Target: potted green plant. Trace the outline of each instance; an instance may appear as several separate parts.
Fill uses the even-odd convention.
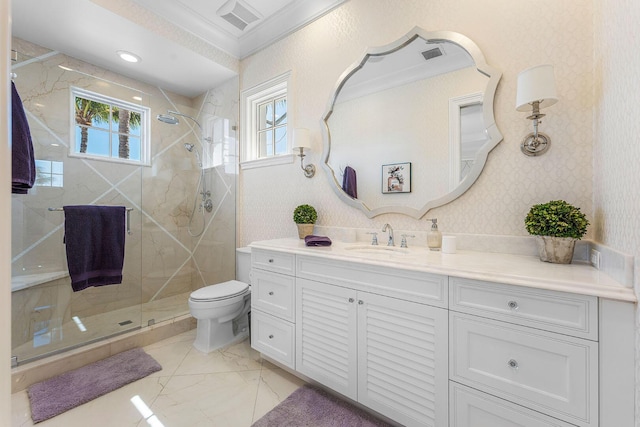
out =
[[[580,209],[562,200],[558,200],[532,206],[525,219],[525,226],[529,234],[536,236],[539,255],[542,261],[554,263],[569,264],[572,259],[576,240],[580,239],[585,235],[589,222]]]
[[[299,238],[302,239],[309,235],[313,234],[314,225],[317,219],[317,212],[313,206],[307,204],[303,204],[296,207],[293,213],[293,220],[297,225]]]

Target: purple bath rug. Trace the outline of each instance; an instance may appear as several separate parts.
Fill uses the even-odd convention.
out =
[[[254,423],[251,427],[391,427],[391,425],[376,418],[363,410],[320,389],[309,385],[305,385],[297,390],[277,406]]]
[[[159,363],[140,348],[135,348],[117,354],[99,361],[32,385],[27,390],[30,402],[33,423],[37,423],[53,417],[144,377],[162,369]]]

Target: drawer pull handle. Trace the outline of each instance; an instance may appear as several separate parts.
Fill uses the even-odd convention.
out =
[[[274,337],[274,335],[272,334],[268,336],[269,339],[273,339]]]
[[[510,359],[508,362],[508,366],[513,369],[516,370],[517,370],[519,366],[517,361],[513,359]]]
[[[508,307],[512,310],[518,310],[519,306],[517,302],[515,301],[509,301],[508,303]]]
[[[354,298],[349,298],[348,301],[349,303],[353,303],[355,301]]]
[[[274,294],[273,290],[272,292],[271,290],[268,294],[268,295],[273,296]]]
[[[364,303],[364,301],[362,300],[358,300],[358,304],[361,305],[365,304]]]
[[[269,264],[270,263],[273,263],[274,261],[274,259],[268,259]]]

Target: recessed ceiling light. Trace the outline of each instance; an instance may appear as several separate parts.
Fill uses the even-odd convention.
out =
[[[142,97],[138,96],[133,96],[133,99],[137,101],[142,101]]]
[[[133,53],[121,50],[119,50],[115,53],[117,53],[119,57],[125,61],[133,63],[141,62],[141,58],[137,55],[133,54]]]
[[[74,71],[73,69],[63,65],[58,65],[59,68],[66,71]]]

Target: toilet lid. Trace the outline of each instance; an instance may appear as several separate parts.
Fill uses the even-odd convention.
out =
[[[244,294],[248,290],[249,285],[243,282],[234,280],[201,288],[191,293],[190,297],[192,300],[211,301],[231,298],[237,296]]]

